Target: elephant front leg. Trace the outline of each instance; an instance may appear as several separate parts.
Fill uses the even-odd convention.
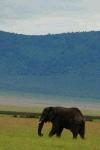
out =
[[[56,131],[56,136],[59,137],[60,137],[63,130],[63,127],[58,127]]]
[[[49,133],[49,137],[52,137],[56,132],[56,128],[54,124],[53,123],[51,131]]]
[[[52,137],[55,133],[57,137],[60,137],[63,130],[63,127],[52,125],[52,128],[50,132],[49,133],[49,137]]]

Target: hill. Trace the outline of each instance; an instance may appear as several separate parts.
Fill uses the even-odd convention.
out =
[[[100,99],[100,31],[69,33],[41,35],[27,35],[17,34],[0,31],[0,90],[22,91],[23,92],[37,93],[59,95],[67,96],[72,97],[78,97],[95,98]]]

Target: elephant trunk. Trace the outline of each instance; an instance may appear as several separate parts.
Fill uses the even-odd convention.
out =
[[[38,134],[39,136],[43,136],[43,134],[41,133],[44,123],[43,121],[39,121],[38,128]]]

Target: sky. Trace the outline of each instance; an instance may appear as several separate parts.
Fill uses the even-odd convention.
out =
[[[75,32],[84,31],[94,31],[99,30],[100,32],[100,0],[0,0],[0,30],[11,32],[26,34],[31,35],[35,34],[36,35],[45,34],[49,34],[49,33],[53,34],[58,33]]]

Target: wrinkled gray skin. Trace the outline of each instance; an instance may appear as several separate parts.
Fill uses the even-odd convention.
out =
[[[43,134],[41,133],[44,123],[49,122],[53,123],[52,124],[52,128],[50,132],[49,131],[49,136],[52,137],[54,135],[58,136],[59,137],[60,137],[63,130],[63,128],[69,129],[72,133],[73,134],[73,138],[77,138],[78,133],[82,139],[84,139],[85,131],[85,121],[83,116],[81,112],[78,108],[72,108],[56,107],[48,107],[44,109],[40,117],[38,127],[38,134],[39,136],[43,136]]]

